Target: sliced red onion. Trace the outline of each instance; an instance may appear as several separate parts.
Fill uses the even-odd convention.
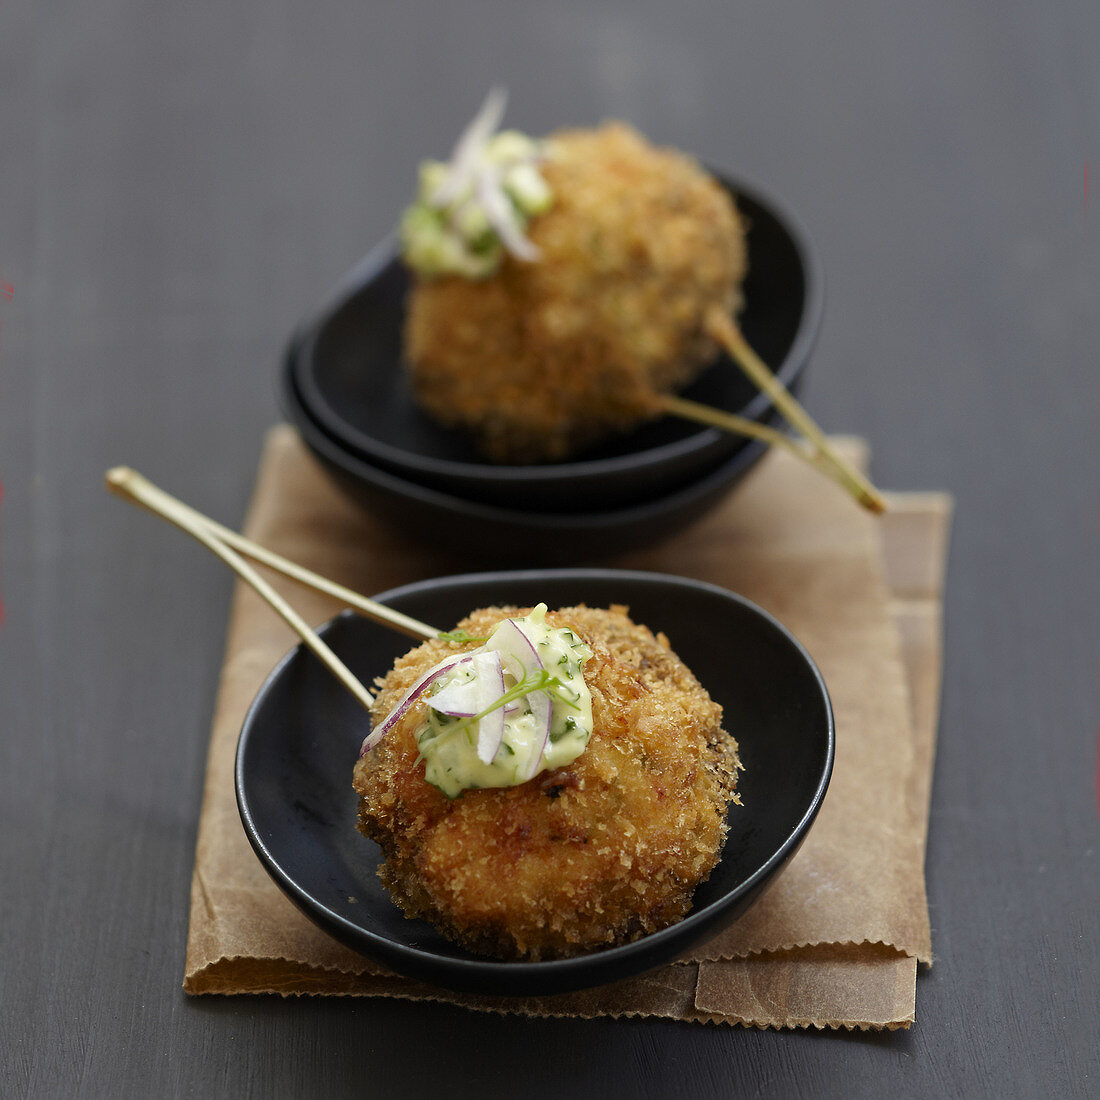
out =
[[[512,654],[501,650],[494,650],[500,654],[504,673],[511,676],[517,682],[523,679],[526,674],[526,669],[522,662]]]
[[[508,671],[519,682],[528,673],[544,669],[545,665],[538,653],[537,648],[516,620],[507,619],[496,629],[486,645],[502,654],[502,659]],[[542,756],[548,740],[552,713],[552,701],[548,692],[542,691],[532,691],[526,697],[526,703],[532,710],[538,751],[533,754],[524,779],[528,779],[538,772],[542,762]]]
[[[515,210],[495,174],[483,170],[476,173],[475,192],[488,221],[506,250],[519,259],[530,262],[537,260],[541,254],[537,246],[524,236],[519,226]]]
[[[552,702],[549,694],[544,691],[536,691],[529,694],[527,698],[532,710],[535,727],[535,736],[538,749],[532,756],[524,780],[531,779],[540,769],[543,754],[549,738],[552,712]]]
[[[433,205],[442,208],[456,197],[472,171],[486,143],[501,124],[508,96],[501,87],[492,89],[475,117],[460,136],[454,148],[449,165],[448,174],[431,198]]]
[[[506,664],[509,657],[519,662],[524,674],[516,677],[517,681],[522,679],[528,672],[542,670],[545,666],[539,655],[536,647],[515,620],[507,619],[502,622],[485,645],[486,650],[493,650],[501,654],[510,674],[515,675],[514,666]]]
[[[453,682],[428,698],[428,705],[438,712],[458,717],[472,717],[479,712],[478,687],[476,678],[462,682]]]
[[[487,710],[505,693],[504,675],[499,652],[479,652],[474,655],[475,679],[477,686],[477,701],[478,713]],[[491,764],[499,749],[505,733],[505,721],[504,708],[498,707],[482,717],[478,723],[478,738],[477,751],[479,759],[485,764]]]
[[[522,662],[510,654],[504,653],[499,653],[504,673],[512,677],[517,683],[523,679],[526,673]],[[513,700],[504,706],[503,711],[506,716],[512,716],[525,708],[526,704],[524,698]]]
[[[392,730],[408,710],[430,685],[448,670],[473,658],[468,652],[449,656],[424,673],[406,693],[385,719],[375,727],[363,742],[360,752],[360,757],[374,747]]]

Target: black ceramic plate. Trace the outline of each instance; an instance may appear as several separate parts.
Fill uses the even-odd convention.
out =
[[[492,465],[479,457],[464,434],[441,428],[417,409],[401,360],[407,276],[390,243],[379,248],[345,279],[315,320],[302,327],[289,352],[292,375],[304,408],[333,441],[346,451],[408,481],[482,503],[554,511],[604,511],[642,502],[673,492],[712,472],[747,444],[745,439],[668,416],[587,452],[575,461],[537,466]],[[723,180],[747,218],[750,265],[744,285],[745,306],[739,322],[748,340],[788,387],[796,390],[816,338],[823,305],[823,282],[816,256],[803,229],[779,202],[742,183]],[[758,421],[772,416],[771,404],[730,360],[720,358],[683,395]]]
[[[306,445],[342,490],[368,511],[381,516],[419,537],[439,538],[456,558],[467,558],[479,568],[521,565],[574,565],[596,561],[616,553],[643,548],[675,533],[722,500],[724,494],[763,456],[765,445],[755,441],[688,486],[642,503],[598,513],[551,513],[473,502],[412,482],[377,467],[345,449],[319,426],[302,404],[289,373],[284,377],[283,407]]]
[[[606,606],[626,602],[635,620],[667,633],[673,646],[725,710],[725,725],[738,739],[744,768],[739,787],[744,806],[730,808],[729,835],[720,864],[696,893],[693,911],[676,925],[626,945],[571,959],[533,963],[481,959],[450,943],[425,922],[406,919],[390,901],[374,873],[381,859],[377,847],[358,834],[351,776],[368,723],[360,707],[306,649],[294,649],[269,676],[246,716],[237,752],[236,785],[239,808],[249,840],[274,880],[309,918],[345,944],[409,976],[450,988],[487,993],[524,995],[584,988],[624,978],[665,962],[740,915],[796,851],[820,807],[830,777],[834,748],[833,718],[826,688],[811,658],[787,630],[755,605],[716,586],[661,575],[632,572],[564,570],[473,574],[418,583],[382,595],[383,603],[447,629],[474,608],[497,603]],[[385,673],[411,641],[347,612],[322,630],[327,641],[363,680]]]

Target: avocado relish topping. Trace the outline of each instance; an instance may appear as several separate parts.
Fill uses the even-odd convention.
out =
[[[363,754],[379,742],[421,696],[427,703],[426,714],[416,734],[419,758],[425,762],[425,779],[453,799],[469,788],[517,786],[540,772],[571,764],[586,748],[592,733],[592,700],[583,675],[583,665],[591,656],[591,649],[570,629],[555,628],[545,623],[546,604],[539,604],[528,616],[502,620],[478,649],[449,657],[425,673],[363,743]]]
[[[543,144],[515,130],[496,132],[503,115],[506,97],[502,90],[494,89],[456,144],[450,162],[424,161],[420,167],[418,195],[401,220],[400,232],[403,258],[416,272],[425,277],[456,275],[472,279],[484,278],[496,272],[506,252],[525,262],[538,260],[539,250],[524,234],[531,217],[550,209],[552,194],[538,167],[544,153]]]

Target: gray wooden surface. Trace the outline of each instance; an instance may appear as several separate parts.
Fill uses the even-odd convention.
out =
[[[14,284],[14,301],[0,300],[0,583],[6,610],[0,640],[0,1091],[10,1096],[445,1095],[1085,1096],[1098,1094],[1098,621],[1100,98],[1100,9],[1088,1],[788,4],[440,2],[53,3],[21,0],[0,6],[0,281]],[[395,222],[420,156],[443,152],[493,80],[511,88],[509,121],[535,132],[613,116],[775,189],[803,216],[823,254],[829,282],[826,322],[805,395],[823,425],[868,436],[879,483],[897,489],[949,488],[959,501],[948,583],[945,693],[927,867],[937,964],[918,981],[917,1026],[892,1035],[780,1034],[646,1022],[531,1022],[402,1003],[258,998],[188,1000],[180,993],[190,867],[230,579],[220,565],[175,532],[107,498],[99,481],[106,466],[125,460],[218,517],[240,521],[264,429],[278,417],[274,375],[285,336],[320,294]],[[1085,162],[1098,182],[1095,204],[1085,204]]]

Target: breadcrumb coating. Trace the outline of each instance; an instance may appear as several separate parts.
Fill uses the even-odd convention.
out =
[[[410,917],[423,918],[472,952],[505,959],[553,959],[624,943],[674,923],[689,911],[693,892],[716,865],[725,839],[727,808],[737,801],[737,743],[721,726],[721,710],[669,646],[668,639],[632,622],[623,606],[606,610],[577,606],[549,613],[547,622],[574,630],[593,650],[584,672],[593,700],[594,731],[587,750],[571,764],[510,788],[468,790],[453,801],[425,781],[414,735],[423,719],[423,701],[414,706],[387,738],[357,762],[353,783],[360,797],[359,830],[379,844],[386,859],[378,874],[398,906]],[[430,640],[399,659],[380,685],[372,720],[380,722],[417,678],[455,646]],[[497,621],[529,610],[493,607],[472,612],[458,627],[483,637]]]
[[[692,159],[674,150],[656,148],[625,124],[611,123],[595,130],[568,130],[551,136],[542,173],[555,195],[552,209],[532,220],[527,234],[542,254],[533,264],[507,257],[496,275],[476,281],[454,276],[417,280],[409,296],[405,341],[407,363],[418,402],[441,423],[471,431],[479,448],[494,462],[523,463],[561,460],[580,448],[659,414],[657,397],[688,384],[718,351],[703,329],[703,316],[712,305],[731,312],[741,308],[740,285],[747,266],[743,225],[728,193]]]

